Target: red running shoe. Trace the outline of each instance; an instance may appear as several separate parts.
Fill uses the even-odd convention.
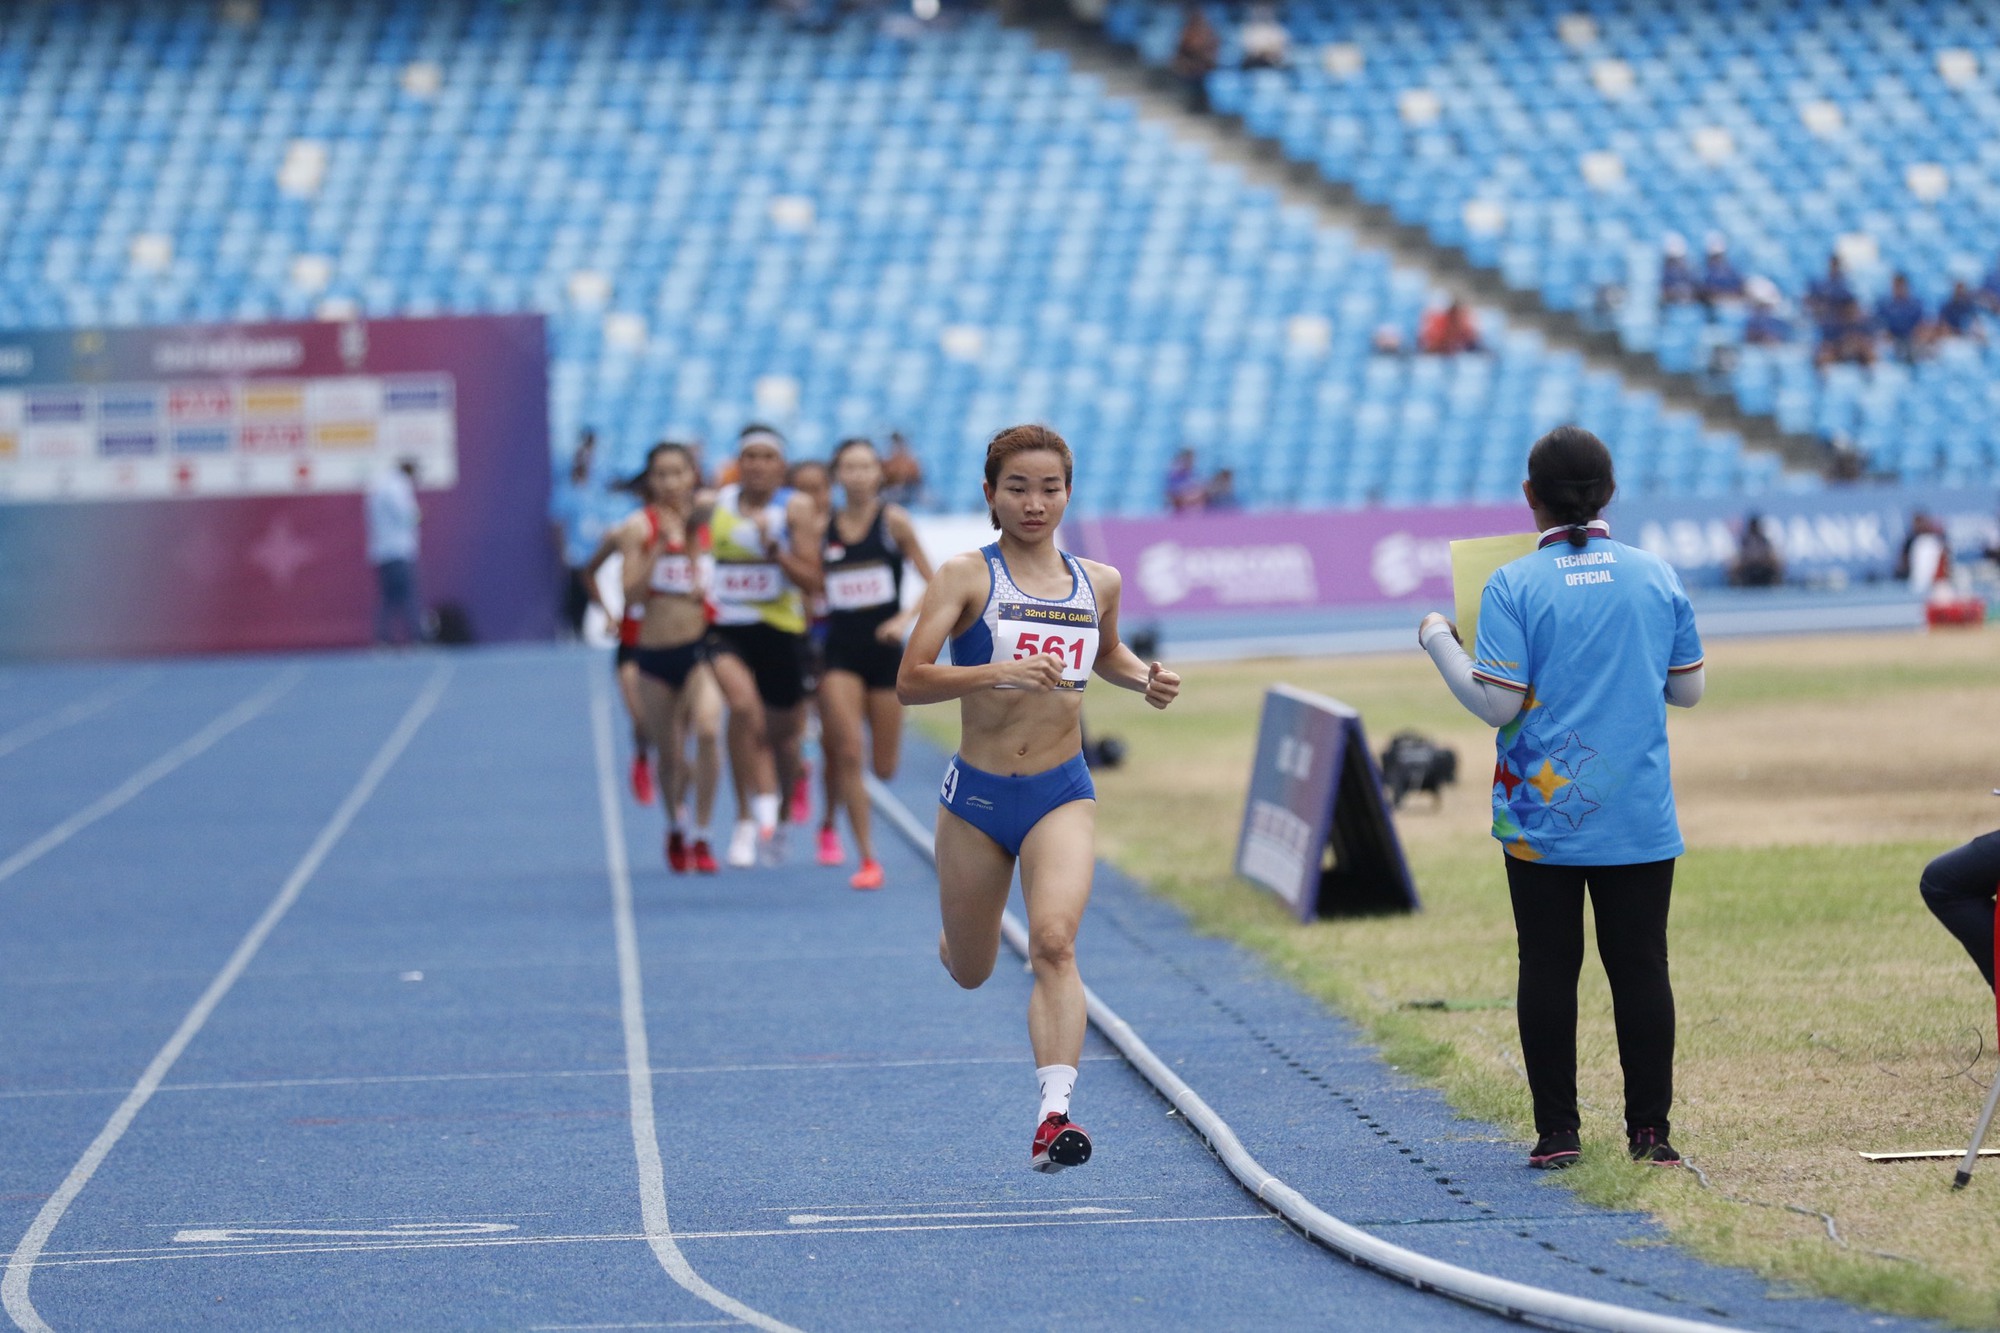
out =
[[[1070,1167],[1083,1165],[1091,1157],[1092,1145],[1086,1131],[1072,1123],[1064,1113],[1051,1111],[1037,1129],[1032,1146],[1031,1168],[1039,1172],[1054,1173]]]
[[[805,823],[811,807],[811,791],[810,787],[811,769],[811,762],[802,760],[799,773],[792,792],[789,816],[790,822]]]
[[[689,851],[685,838],[679,830],[675,829],[668,833],[665,846],[665,855],[668,866],[674,873],[684,873],[689,869],[690,861]]]
[[[718,872],[718,864],[706,839],[696,839],[691,846],[691,859],[695,872],[703,874],[714,874]]]
[[[630,775],[631,790],[636,801],[642,805],[649,805],[653,801],[655,793],[652,769],[647,755],[643,750],[635,754],[632,764]]]

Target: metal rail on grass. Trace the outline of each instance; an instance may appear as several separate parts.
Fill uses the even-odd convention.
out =
[[[1085,991],[1090,1021],[1205,1141],[1245,1190],[1292,1224],[1343,1257],[1416,1287],[1528,1322],[1612,1333],[1713,1333],[1724,1326],[1683,1318],[1649,1313],[1500,1278],[1454,1265],[1387,1242],[1326,1212],[1260,1164],[1243,1145],[1226,1121],[1146,1045],[1131,1026],[1087,986]],[[887,787],[871,774],[863,774],[872,802],[922,854],[935,863],[934,837]],[[1010,947],[1026,959],[1029,943],[1026,928],[1011,912],[1003,917],[1003,934]]]

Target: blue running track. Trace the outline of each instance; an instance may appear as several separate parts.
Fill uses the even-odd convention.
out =
[[[592,652],[552,650],[0,669],[0,1242],[6,1315],[22,1328],[616,1329],[752,1326],[801,1329],[1500,1328],[1504,1321],[1356,1268],[1301,1238],[1249,1198],[1141,1080],[1093,1035],[1075,1106],[1099,1146],[1090,1166],[1049,1178],[1026,1170],[1035,1096],[1023,1020],[1029,979],[1007,959],[984,991],[960,993],[937,966],[935,890],[923,860],[883,825],[886,891],[859,895],[796,846],[792,867],[673,878],[659,861],[660,817],[623,793],[605,661]],[[1080,945],[1087,979],[1226,1117],[1263,1163],[1340,1217],[1452,1262],[1647,1310],[1761,1328],[1838,1331],[1907,1326],[1828,1302],[1788,1299],[1666,1247],[1643,1219],[1587,1209],[1523,1168],[1523,1149],[1396,1078],[1342,1023],[1107,870]],[[927,822],[940,757],[913,744],[897,792]]]

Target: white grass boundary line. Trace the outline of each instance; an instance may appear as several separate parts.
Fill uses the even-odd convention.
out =
[[[34,1268],[55,1228],[185,1051],[333,849],[441,698],[453,670],[442,664],[433,675],[261,915],[54,1193],[46,1200],[8,1260],[0,1284],[0,1307],[25,1333],[53,1333],[31,1302],[29,1287]],[[297,678],[295,673],[280,681],[285,689]],[[265,693],[276,698],[276,686]]]
[[[605,854],[612,898],[632,1136],[636,1156],[645,1239],[664,1271],[676,1284],[714,1308],[769,1333],[800,1333],[794,1328],[727,1295],[698,1275],[679,1247],[670,1224],[654,1106],[653,1077],[645,1019],[641,972],[619,785],[615,770],[611,707],[601,668],[593,655],[590,678],[591,713]]]
[[[1569,1295],[1480,1273],[1394,1245],[1327,1213],[1259,1164],[1247,1151],[1228,1124],[1142,1041],[1135,1030],[1086,986],[1089,1019],[1139,1073],[1186,1119],[1251,1195],[1341,1256],[1424,1290],[1530,1322],[1615,1333],[1718,1333],[1724,1326],[1648,1312]],[[874,804],[920,852],[935,863],[934,837],[884,783],[864,772],[864,781]],[[1003,936],[1024,959],[1029,953],[1025,926],[1010,912],[1003,919]]]
[[[113,812],[262,712],[293,687],[303,674],[303,667],[294,667],[282,672],[262,689],[208,723],[202,729],[151,762],[116,787],[51,828],[0,863],[0,883],[8,879],[95,822]]]
[[[89,718],[130,697],[152,681],[159,672],[150,669],[136,672],[125,680],[112,685],[41,718],[23,724],[0,736],[0,758],[10,754],[32,743]]]

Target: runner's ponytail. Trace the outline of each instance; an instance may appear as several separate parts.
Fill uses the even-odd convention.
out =
[[[1583,547],[1589,538],[1587,524],[1596,519],[1617,490],[1610,451],[1595,434],[1574,425],[1556,427],[1535,442],[1528,457],[1528,478],[1540,507],[1559,525],[1567,528],[1566,538],[1572,546]]]

